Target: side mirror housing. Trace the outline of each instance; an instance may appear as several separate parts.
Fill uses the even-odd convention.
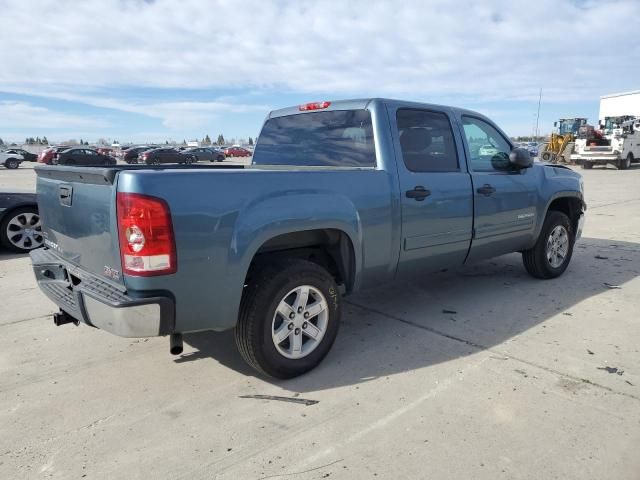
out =
[[[514,167],[519,169],[530,168],[533,164],[533,160],[528,150],[523,148],[518,147],[512,150],[509,156],[509,163]]]

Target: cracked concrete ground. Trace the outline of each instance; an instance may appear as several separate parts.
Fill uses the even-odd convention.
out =
[[[519,255],[509,255],[461,269],[359,293],[345,300],[344,322],[332,352],[318,369],[293,381],[274,381],[258,377],[239,359],[231,333],[187,335],[184,355],[171,358],[166,339],[125,340],[87,327],[54,327],[49,315],[55,307],[36,289],[27,257],[0,252],[0,276],[3,304],[0,321],[0,478],[146,478],[197,479],[319,478],[574,479],[640,479],[640,237],[640,165],[631,170],[597,169],[583,172],[589,210],[583,239],[577,245],[571,266],[563,277],[550,281],[533,280],[524,272]],[[33,187],[34,173],[24,166],[16,172],[0,171],[0,187]]]

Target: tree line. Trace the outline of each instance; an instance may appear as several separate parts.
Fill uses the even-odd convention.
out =
[[[225,139],[223,134],[219,134],[215,142],[213,142],[208,134],[200,141],[200,145],[208,146],[213,145],[217,145],[221,146],[226,144],[227,142]],[[249,147],[254,145],[254,140],[252,137],[248,137],[248,143]],[[183,145],[187,144],[187,140],[183,140]],[[232,143],[235,143],[235,139],[236,138],[232,139]]]

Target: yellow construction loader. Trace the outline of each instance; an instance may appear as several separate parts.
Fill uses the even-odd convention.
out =
[[[569,163],[574,149],[575,140],[581,127],[587,126],[587,118],[566,118],[553,123],[557,130],[557,132],[552,133],[549,142],[539,151],[539,157],[544,161],[554,163]]]

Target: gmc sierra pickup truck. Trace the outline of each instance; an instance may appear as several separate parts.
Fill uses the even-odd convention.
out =
[[[521,252],[526,270],[535,277],[546,279],[560,276],[569,265],[575,240],[580,236],[586,207],[581,176],[565,166],[533,163],[526,150],[514,148],[508,136],[483,115],[458,108],[383,99],[312,103],[271,112],[264,123],[250,166],[235,168],[223,165],[183,166],[120,165],[111,167],[38,166],[37,190],[45,247],[31,252],[33,268],[41,290],[61,308],[53,317],[56,324],[80,322],[125,337],[170,336],[171,352],[182,353],[182,333],[234,329],[239,351],[248,363],[264,374],[287,379],[310,370],[326,356],[339,330],[342,295],[381,283],[450,268],[512,252]]]

